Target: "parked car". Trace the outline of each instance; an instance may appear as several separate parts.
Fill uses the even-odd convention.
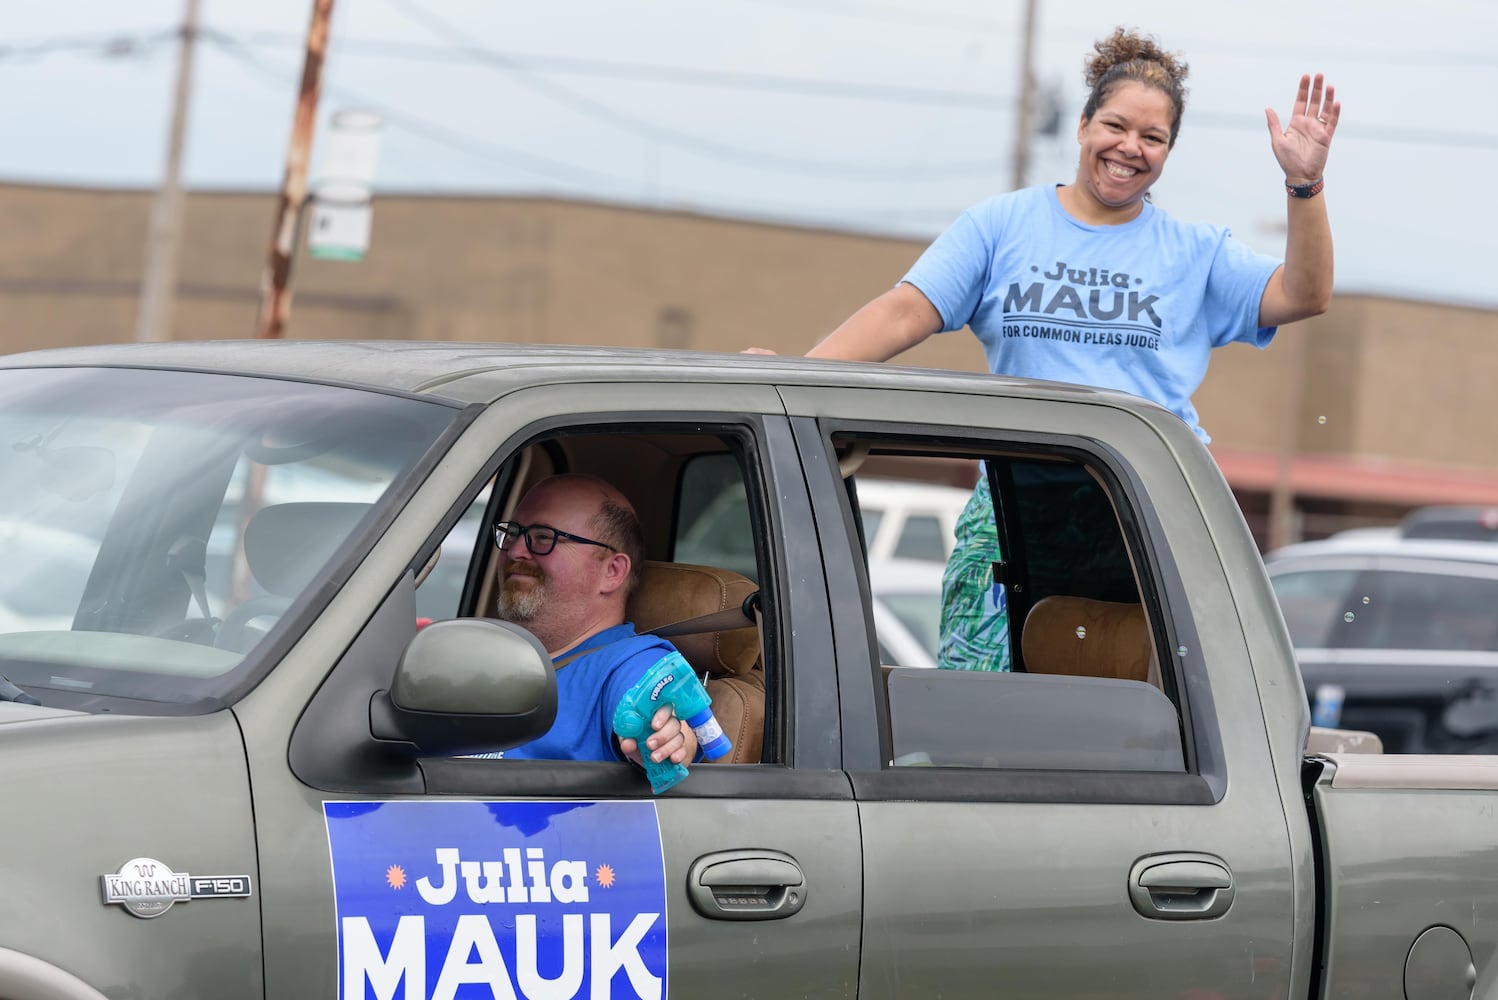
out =
[[[941,608],[941,587],[944,564],[918,559],[890,559],[869,562],[873,617],[882,664],[912,667],[933,667],[937,665]]]
[[[956,523],[972,494],[970,490],[945,485],[880,478],[860,478],[856,487],[869,560],[923,560],[944,563],[951,554],[955,541]]]
[[[1266,555],[1266,565],[1288,627],[1309,697],[1314,701],[1320,694],[1329,706],[1341,698],[1340,726],[1374,732],[1393,753],[1498,752],[1498,544],[1479,542],[1407,538],[1401,530],[1348,532],[1323,540],[1288,546]]]
[[[972,491],[934,483],[883,478],[859,478],[857,493],[869,560],[876,561],[895,559],[944,563],[955,546],[955,525]],[[692,515],[673,551],[676,560],[730,568],[755,580],[759,573],[752,537],[745,529],[748,517],[748,502],[742,483],[731,479],[722,483],[720,491],[698,512]]]
[[[1491,542],[1498,541],[1498,506],[1436,505],[1417,508],[1405,515],[1398,528],[1399,533],[1406,538],[1446,539]]]

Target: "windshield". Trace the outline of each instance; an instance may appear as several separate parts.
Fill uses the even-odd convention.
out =
[[[121,710],[110,699],[126,698],[172,712],[215,703],[238,681],[238,668],[402,475],[413,467],[460,411],[443,404],[325,385],[213,374],[122,369],[0,370],[0,635],[0,673],[45,704],[90,710]]]

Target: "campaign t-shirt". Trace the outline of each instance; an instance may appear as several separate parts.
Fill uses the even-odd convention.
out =
[[[1167,406],[1206,440],[1190,398],[1204,377],[1211,349],[1238,341],[1266,347],[1277,330],[1257,326],[1262,291],[1281,261],[1253,252],[1218,225],[1180,223],[1145,201],[1137,218],[1121,225],[1097,226],[1078,221],[1061,207],[1054,185],[1003,194],[970,208],[932,243],[902,280],[916,286],[940,312],[944,333],[969,326],[981,340],[992,372],[1122,390]]]

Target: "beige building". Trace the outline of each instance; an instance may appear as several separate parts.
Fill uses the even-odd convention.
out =
[[[803,351],[865,301],[894,283],[924,247],[917,241],[553,199],[388,195],[376,199],[372,248],[361,263],[315,260],[301,247],[293,267],[294,298],[287,336],[300,338],[504,341],[671,347],[734,351],[753,344],[789,353]],[[1285,329],[1267,352],[1236,346],[1218,352],[1196,401],[1216,454],[1261,542],[1267,543],[1269,497],[1295,495],[1294,533],[1312,537],[1353,524],[1388,522],[1413,505],[1440,502],[1498,504],[1498,437],[1480,432],[1498,417],[1492,372],[1498,369],[1498,311],[1343,294],[1326,315]],[[150,192],[0,185],[0,351],[133,339]],[[188,196],[173,338],[227,339],[253,337],[276,199],[272,193],[195,193]],[[962,333],[934,338],[903,359],[914,365],[983,370],[983,357],[973,337]]]

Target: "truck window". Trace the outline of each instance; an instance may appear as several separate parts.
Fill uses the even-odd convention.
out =
[[[675,527],[672,551],[673,561],[729,568],[753,580],[758,578],[749,504],[742,471],[733,454],[695,455],[683,464],[675,505],[679,512]]]
[[[551,433],[504,458],[491,484],[465,506],[464,513],[441,546],[437,566],[447,565],[443,576],[435,569],[417,591],[418,613],[429,618],[428,607],[444,614],[496,615],[497,563],[489,526],[505,517],[533,485],[557,471],[600,476],[624,493],[638,514],[645,539],[645,564],[626,613],[640,632],[739,606],[759,585],[757,546],[767,544],[762,526],[767,522],[752,494],[743,429],[714,433],[676,433],[670,428],[650,427],[631,432],[579,427]],[[766,679],[774,676],[773,658],[762,654],[759,632],[747,623],[737,628],[711,628],[672,637],[673,645],[708,679],[707,686],[724,726],[736,743],[734,762],[762,761]],[[465,606],[460,600],[468,579],[480,581]],[[765,600],[767,619],[774,620],[773,601]]]
[[[1338,645],[1336,626],[1342,623],[1343,616],[1356,605],[1353,595],[1361,574],[1357,569],[1323,569],[1278,574],[1271,579],[1293,643],[1298,648],[1317,648]]]
[[[949,563],[865,556],[871,648],[877,651],[887,711],[888,768],[913,766],[1180,772],[1187,768],[1173,664],[1162,664],[1158,650],[1170,648],[1163,609],[1146,602],[1125,524],[1137,523],[1107,470],[1082,455],[988,452],[947,446],[833,436],[838,454],[861,453],[867,445],[867,458],[843,480],[854,517],[863,482],[900,478],[911,488],[959,482],[965,468],[972,486],[981,486],[993,495],[991,520],[976,523],[981,508],[969,508],[958,531],[988,536],[982,546],[958,549]],[[907,653],[894,663],[883,659],[902,648],[892,631],[897,627],[923,639],[930,659]],[[977,585],[983,604],[958,611],[943,590]]]

